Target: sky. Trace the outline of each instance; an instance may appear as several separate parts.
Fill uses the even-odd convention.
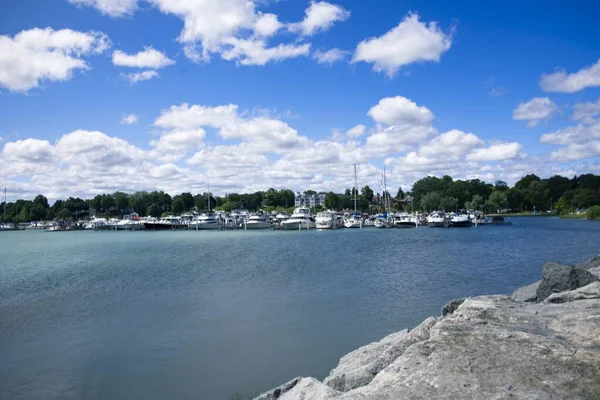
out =
[[[395,1],[213,0],[3,0],[0,4],[0,186],[6,186],[10,198],[30,198],[41,192],[52,199],[120,191],[163,190],[170,193],[210,191],[214,194],[288,188],[294,190],[341,191],[353,185],[353,164],[357,165],[358,184],[379,191],[384,167],[389,190],[407,189],[417,180],[428,175],[449,175],[457,179],[503,180],[511,184],[530,172],[543,177],[600,172],[600,4],[594,1],[488,2]]]

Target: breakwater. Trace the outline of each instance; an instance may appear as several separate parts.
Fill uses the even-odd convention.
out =
[[[498,295],[473,297],[451,301],[442,308],[441,316],[428,318],[414,329],[397,332],[347,354],[322,382],[314,378],[299,377],[257,396],[254,400],[363,399],[400,399],[404,398],[435,399],[545,398],[583,399],[600,398],[600,256],[578,265],[545,264],[540,281],[519,289],[509,296]]]

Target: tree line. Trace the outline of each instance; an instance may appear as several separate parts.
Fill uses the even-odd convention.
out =
[[[535,210],[541,212],[553,210],[559,213],[569,213],[579,209],[586,209],[600,204],[600,176],[588,174],[568,178],[557,175],[546,179],[531,174],[522,178],[511,187],[501,180],[491,184],[477,179],[467,180],[454,180],[450,176],[436,177],[429,176],[415,182],[408,193],[399,188],[395,196],[385,193],[391,209],[399,211],[468,210],[525,212]],[[50,206],[46,197],[40,194],[32,200],[17,200],[6,205],[6,222],[25,222],[56,219],[73,220],[89,217],[93,214],[115,217],[135,212],[140,215],[158,217],[169,213],[179,214],[192,211],[217,210],[230,211],[237,208],[274,210],[289,210],[294,207],[295,193],[290,189],[277,190],[272,188],[266,191],[242,194],[234,193],[215,197],[208,193],[193,194],[186,192],[173,196],[161,191],[141,191],[130,194],[119,192],[98,195],[91,199],[71,198],[56,201]],[[324,193],[324,208],[338,210],[353,210],[355,194],[358,211],[367,212],[380,212],[384,210],[383,193],[375,193],[367,184],[358,191],[353,188],[340,193],[328,192]],[[316,191],[306,190],[305,195],[316,195]],[[6,204],[0,203],[2,210]]]

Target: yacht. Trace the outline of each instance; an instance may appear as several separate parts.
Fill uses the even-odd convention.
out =
[[[248,220],[245,224],[245,229],[268,229],[272,226],[271,225],[269,221],[268,216],[262,213],[258,213],[250,216]]]
[[[344,226],[347,228],[362,228],[362,221],[360,217],[356,216],[356,213],[353,217],[349,218],[344,221]]]
[[[377,228],[386,228],[391,227],[391,224],[390,224],[386,214],[378,214],[374,220],[374,226]]]
[[[169,230],[182,229],[183,225],[180,217],[172,216],[164,217],[157,221],[148,220],[143,223],[146,230]]]
[[[470,227],[472,224],[471,218],[468,214],[454,213],[453,213],[450,218],[450,222],[452,227]]]
[[[427,218],[427,223],[429,227],[445,227],[446,223],[446,216],[444,212],[440,212],[436,211],[430,214]]]
[[[395,218],[394,223],[395,226],[401,228],[416,228],[419,222],[417,217],[409,214],[403,213],[404,214],[400,214]]]
[[[204,230],[212,230],[219,229],[220,226],[219,221],[216,217],[214,213],[209,212],[200,216],[194,221],[189,224],[189,229]]]
[[[341,227],[342,225],[341,219],[335,211],[331,210],[326,210],[328,211],[318,212],[316,219],[316,229],[336,229]]]
[[[312,229],[316,228],[316,224],[315,220],[312,216],[309,208],[305,207],[297,207],[294,211],[290,218],[286,220],[281,222],[282,228],[286,230],[291,230]]]
[[[470,213],[470,218],[473,224],[478,225],[483,225],[488,223],[488,221],[486,217],[482,212],[478,211],[475,211]]]
[[[130,231],[137,230],[141,230],[145,229],[144,224],[144,223],[139,220],[133,219],[123,219],[116,224],[116,229],[119,230],[126,230]],[[87,225],[86,228],[87,230]]]

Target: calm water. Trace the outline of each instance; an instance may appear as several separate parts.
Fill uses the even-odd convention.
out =
[[[0,235],[0,399],[228,399],[235,394],[246,400],[266,389],[302,374],[323,378],[343,354],[394,331],[414,326],[429,315],[439,315],[440,308],[449,299],[471,295],[505,293],[538,279],[544,261],[577,262],[600,254],[600,223],[550,218],[513,219],[514,226],[463,229],[359,230],[284,232],[5,232]]]

